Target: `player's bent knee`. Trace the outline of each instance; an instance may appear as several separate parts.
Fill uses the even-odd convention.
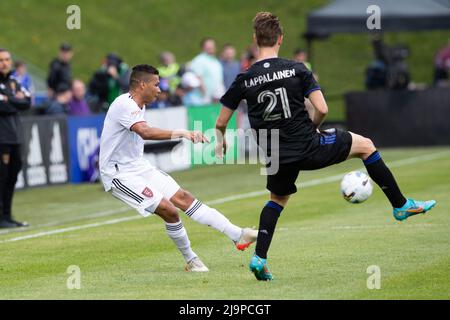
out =
[[[285,196],[280,196],[273,193],[271,193],[271,197],[270,195],[271,200],[284,207],[287,203],[289,199],[290,196],[289,195]]]
[[[377,150],[372,140],[368,138],[365,138],[365,142],[364,143],[366,150],[366,154],[368,154],[368,156]]]
[[[188,191],[181,189],[180,188],[177,192],[170,200],[174,205],[182,210],[187,210],[195,199]]]
[[[163,218],[166,222],[172,223],[177,222],[180,220],[177,208],[169,201],[166,199],[162,199],[155,212],[157,214]]]

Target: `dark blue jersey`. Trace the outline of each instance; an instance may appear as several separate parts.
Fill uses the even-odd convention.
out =
[[[238,75],[229,89],[219,101],[226,107],[233,109],[237,108],[241,100],[246,99],[248,107],[248,116],[251,127],[257,131],[259,138],[264,136],[263,129],[267,132],[268,142],[267,149],[258,138],[258,143],[266,152],[268,156],[274,156],[277,151],[279,158],[279,163],[287,163],[302,160],[318,142],[320,137],[305,107],[304,100],[312,91],[320,89],[311,72],[306,68],[304,64],[280,58],[271,58],[256,62],[245,72]],[[279,151],[272,150],[271,142],[271,135],[278,129],[279,138]]]

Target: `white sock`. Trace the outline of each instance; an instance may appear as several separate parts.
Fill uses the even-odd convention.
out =
[[[231,223],[225,216],[215,209],[211,208],[204,204],[200,201],[196,199],[186,211],[186,214],[195,221],[196,221],[202,224],[210,226],[223,233],[229,237],[232,241],[238,241],[241,235],[242,230],[243,229]]]
[[[173,241],[182,254],[187,263],[188,262],[197,256],[191,248],[190,243],[186,230],[183,225],[181,221],[174,223],[166,223],[166,231],[168,235]]]

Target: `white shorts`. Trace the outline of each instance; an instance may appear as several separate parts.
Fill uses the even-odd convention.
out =
[[[168,174],[151,166],[146,167],[142,167],[138,170],[123,171],[119,169],[117,173],[113,178],[111,187],[113,195],[130,206],[138,211],[144,217],[154,213],[159,204],[163,198],[170,199],[180,188],[176,181]]]

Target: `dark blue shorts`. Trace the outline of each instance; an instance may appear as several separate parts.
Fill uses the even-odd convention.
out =
[[[299,161],[279,165],[279,169],[276,174],[267,176],[267,189],[276,195],[283,196],[292,194],[297,192],[296,181],[301,170],[315,170],[330,166],[341,162],[347,159],[349,155],[352,143],[352,139],[351,135],[348,131],[332,128],[321,132],[316,146],[311,151],[307,157]]]

